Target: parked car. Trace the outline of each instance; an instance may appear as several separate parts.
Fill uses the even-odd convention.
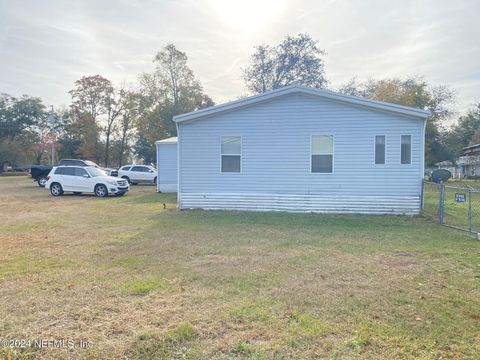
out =
[[[88,160],[74,159],[62,159],[58,162],[57,166],[82,166],[80,167],[90,166],[98,168],[104,170],[108,176],[118,176],[118,171],[114,169],[108,168],[103,168],[93,162]],[[52,169],[52,166],[38,165],[32,165],[30,169],[30,173],[32,178],[37,182],[40,187],[44,187],[47,180],[46,178]]]
[[[73,192],[74,194],[89,193],[93,193],[98,197],[107,197],[110,193],[119,196],[123,196],[129,189],[128,181],[107,175],[103,170],[93,166],[55,166],[49,173],[45,184],[45,188],[49,189],[53,196],[59,196],[66,192]]]
[[[38,165],[32,165],[30,169],[30,174],[33,180],[37,182],[40,187],[44,187],[46,182],[47,182],[47,177],[51,170],[52,170],[52,166]]]
[[[140,183],[149,183],[156,184],[157,178],[157,170],[153,166],[145,165],[126,165],[121,167],[118,171],[118,177],[125,179],[130,183],[134,185]]]

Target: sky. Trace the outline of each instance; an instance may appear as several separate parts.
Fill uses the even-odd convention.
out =
[[[247,93],[241,75],[255,47],[261,44],[277,44],[288,34],[309,33],[327,53],[325,57],[325,69],[330,88],[334,90],[353,77],[363,80],[370,78],[403,77],[420,74],[433,85],[447,85],[456,91],[456,110],[461,113],[480,100],[480,28],[477,23],[480,7],[479,0],[255,0],[47,0],[0,0],[0,91],[16,96],[24,94],[41,97],[45,103],[56,107],[69,103],[69,92],[75,81],[83,76],[99,74],[119,85],[135,85],[140,73],[153,71],[153,57],[165,44],[174,43],[177,48],[187,53],[189,65],[209,96],[217,103],[233,100]]]

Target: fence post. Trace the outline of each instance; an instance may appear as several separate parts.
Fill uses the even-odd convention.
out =
[[[472,230],[472,198],[471,194],[472,192],[469,188],[468,197],[468,230],[471,234]]]
[[[440,183],[439,202],[439,209],[438,213],[439,217],[439,223],[442,224],[444,223],[444,206],[445,190],[445,186],[443,182]]]

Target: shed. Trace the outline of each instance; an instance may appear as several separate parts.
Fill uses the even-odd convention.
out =
[[[177,192],[177,178],[178,174],[177,169],[177,137],[172,137],[162,140],[156,141],[157,162],[157,192]]]
[[[174,117],[178,134],[178,208],[183,209],[215,209],[336,213],[398,214],[416,215],[421,209],[422,184],[424,171],[424,139],[427,111],[328,91],[292,85],[258,95],[180,115]]]

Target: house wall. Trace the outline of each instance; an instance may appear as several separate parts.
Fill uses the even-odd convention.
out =
[[[465,165],[464,170],[464,174],[466,177],[475,176],[480,176],[480,163],[476,164],[471,164]]]
[[[272,210],[335,212],[371,212],[378,207],[378,213],[417,213],[420,207],[421,183],[423,176],[423,151],[424,121],[417,119],[302,94],[292,94],[249,107],[189,122],[178,123],[179,134],[180,168],[179,208]],[[334,174],[311,174],[310,169],[310,139],[313,134],[334,134]],[[242,135],[242,173],[221,173],[220,138],[224,135]],[[386,165],[374,165],[374,135],[386,135]],[[412,135],[412,165],[400,165],[400,135]]]
[[[177,144],[175,143],[157,143],[157,169],[158,173],[157,178],[157,191],[162,192],[177,192]]]

